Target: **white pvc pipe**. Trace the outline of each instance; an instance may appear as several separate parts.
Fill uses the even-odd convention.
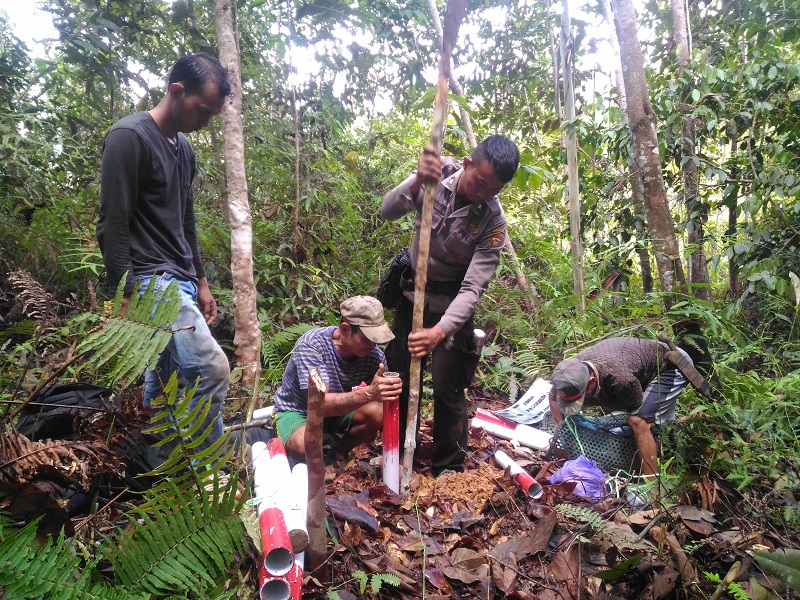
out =
[[[503,469],[508,471],[509,475],[514,479],[524,492],[534,499],[540,498],[543,493],[543,489],[541,485],[517,463],[501,450],[497,450],[494,455],[495,460]]]
[[[265,419],[272,416],[273,412],[274,406],[269,406],[263,408],[254,410],[252,416],[252,420],[259,419]]]
[[[301,553],[307,548],[309,540],[307,529],[308,483],[308,475],[306,463],[297,463],[292,470],[290,478],[290,492],[288,505],[283,508],[294,553]]]
[[[508,440],[514,440],[524,445],[540,450],[545,450],[549,447],[552,436],[546,432],[499,417],[479,408],[471,423],[471,427],[484,429],[486,432]]]

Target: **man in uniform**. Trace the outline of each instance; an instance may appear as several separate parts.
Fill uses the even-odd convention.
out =
[[[394,336],[384,319],[383,307],[377,299],[365,296],[347,298],[340,306],[341,321],[339,325],[312,329],[302,335],[295,345],[274,400],[274,418],[278,435],[293,459],[304,462],[309,372],[315,368],[319,370],[327,388],[324,400],[324,431],[340,439],[331,449],[332,458],[337,461],[345,458],[351,449],[363,442],[371,441],[382,426],[383,418],[383,402],[397,400],[403,387],[399,377],[384,377],[386,359],[378,344],[388,343]]]
[[[519,164],[519,152],[515,144],[504,136],[492,135],[481,142],[470,155],[460,162],[452,158],[441,159],[434,148],[426,147],[420,157],[416,172],[384,196],[380,214],[383,219],[395,220],[410,212],[416,212],[414,219],[415,236],[411,249],[411,265],[416,266],[418,252],[424,181],[428,178],[439,180],[434,201],[423,327],[421,331],[412,334],[413,278],[406,282],[393,321],[394,342],[387,347],[387,357],[392,368],[400,372],[404,383],[401,399],[401,438],[407,417],[410,358],[424,359],[432,353],[434,414],[432,470],[435,476],[445,469],[463,471],[468,435],[468,416],[464,389],[470,384],[477,362],[473,337],[473,317],[478,303],[497,267],[506,236],[506,220],[497,194],[513,176]]]
[[[562,422],[565,415],[572,416],[578,414],[584,405],[600,406],[610,411],[625,411],[639,451],[642,475],[651,475],[657,473],[657,448],[651,429],[653,423],[660,425],[675,420],[677,397],[689,382],[667,358],[668,346],[658,340],[635,338],[612,338],[598,343],[559,363],[555,368],[550,378],[552,385],[549,398],[551,412],[557,424]],[[681,353],[692,363],[687,354],[679,348]]]
[[[209,400],[211,405],[204,427],[211,425],[213,429],[202,447],[210,445],[222,435],[222,407],[229,388],[230,368],[225,354],[212,336],[208,326],[216,318],[217,308],[205,275],[196,233],[192,184],[196,170],[195,155],[185,134],[205,128],[211,117],[219,113],[231,90],[226,72],[215,58],[201,53],[185,56],[177,61],[170,72],[166,94],[154,109],[127,116],[115,124],[107,134],[103,145],[99,220],[97,224],[97,237],[112,290],[126,276],[122,313],[126,312],[136,282],[142,293],[154,277],[158,289],[165,289],[173,279],[178,283],[182,306],[173,327],[176,332],[160,357],[155,371],[149,370],[145,373],[144,402],[146,406],[160,393],[173,372],[177,372],[180,388],[198,383],[192,403]],[[170,448],[162,446],[152,449],[150,461],[155,467],[167,458]]]

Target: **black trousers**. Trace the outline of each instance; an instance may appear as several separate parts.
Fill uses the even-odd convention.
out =
[[[478,360],[473,337],[474,326],[472,317],[455,333],[451,342],[445,340],[432,351],[432,368],[434,411],[432,472],[435,476],[445,469],[463,471],[468,439],[468,416],[465,391],[473,379]],[[401,445],[404,441],[408,410],[410,356],[407,345],[407,339],[412,329],[413,304],[403,296],[396,310],[392,327],[395,338],[386,348],[387,369],[399,372],[403,380],[403,389],[400,399],[400,431]],[[431,327],[438,323],[442,315],[430,312],[426,306],[423,319],[423,327]],[[423,374],[428,362],[427,358],[421,364]],[[422,399],[422,376],[419,393]]]

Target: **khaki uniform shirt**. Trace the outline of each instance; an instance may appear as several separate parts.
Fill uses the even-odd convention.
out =
[[[459,161],[445,157],[442,178],[436,192],[433,209],[430,252],[427,276],[428,281],[441,282],[463,281],[456,296],[445,296],[426,293],[425,299],[431,313],[444,313],[438,324],[450,338],[474,314],[479,300],[495,272],[506,237],[506,219],[497,195],[478,205],[468,205],[456,210],[456,188],[463,171]],[[382,219],[395,220],[412,211],[417,211],[413,222],[415,234],[411,250],[412,267],[417,264],[422,203],[424,192],[422,187],[416,197],[412,197],[410,189],[417,176],[413,174],[403,182],[384,196],[380,212]],[[405,292],[407,298],[413,301],[413,292]]]

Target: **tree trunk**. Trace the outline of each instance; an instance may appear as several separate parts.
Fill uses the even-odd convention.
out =
[[[696,297],[711,301],[710,282],[704,248],[704,227],[709,210],[708,204],[701,199],[699,192],[699,182],[700,178],[699,161],[696,155],[696,119],[687,114],[684,118],[681,128],[681,169],[684,186],[683,199],[689,222],[688,241],[690,252],[687,263],[689,283],[697,285],[691,289]],[[689,33],[690,29],[685,0],[671,0],[673,20],[673,37],[675,41],[679,73],[683,75],[691,59],[691,45]],[[685,91],[680,101],[683,111],[691,112],[692,108],[688,95],[693,87],[690,80],[685,86]]]
[[[301,197],[300,168],[300,133],[299,116],[297,104],[296,89],[292,87],[292,97],[293,115],[295,131],[294,139],[295,147],[295,195],[294,218],[294,236],[293,251],[295,263],[299,263],[305,261],[305,253],[301,247],[301,240],[299,220]]]
[[[636,251],[639,258],[643,291],[646,294],[653,292],[653,283],[648,246],[649,239],[645,214],[643,185],[641,173],[635,161],[629,161],[629,168],[631,195],[634,217],[634,225],[636,236]],[[619,106],[623,112],[627,112],[627,103],[625,93],[624,82],[620,60],[617,37],[613,27],[614,20],[611,8],[610,0],[601,0],[604,19],[609,29],[609,40],[614,53],[615,81],[618,90]]]
[[[656,119],[651,106],[644,70],[644,59],[638,36],[635,12],[631,0],[617,0],[615,8],[615,26],[619,43],[627,105],[627,112],[634,148],[634,159],[642,175],[645,208],[662,290],[668,294],[665,300],[668,308],[676,301],[670,294],[680,291],[685,292],[686,282],[680,259],[680,254],[673,222],[669,212],[661,167],[656,128]]]
[[[236,20],[236,6],[234,0],[216,0],[216,29],[221,63],[228,72],[233,93],[224,104],[221,114],[227,183],[228,209],[228,223],[231,234],[231,266],[235,327],[234,344],[238,363],[242,370],[242,382],[246,385],[253,385],[260,370],[261,331],[258,323],[256,305],[256,293],[253,274],[251,218],[245,169],[241,111],[242,101],[241,78]]]
[[[524,300],[525,307],[528,311],[532,311],[535,305],[534,300],[538,296],[538,292],[533,284],[529,284],[526,276],[522,270],[517,254],[509,235],[507,233],[503,247],[509,252],[510,260],[517,281],[518,287],[526,293]],[[478,143],[475,137],[469,113],[463,106],[459,105],[459,110],[470,147],[474,149]],[[441,22],[435,0],[428,0],[428,7],[439,44],[441,47],[443,34]],[[450,87],[456,95],[463,97],[464,91],[457,79],[451,73],[449,80]]]
[[[573,79],[574,41],[570,33],[571,25],[568,4],[568,0],[562,0],[562,17],[560,35],[560,59],[562,70],[562,82],[567,123],[567,127],[562,139],[567,151],[567,166],[568,200],[570,231],[570,245],[573,262],[573,290],[578,299],[578,306],[581,311],[585,310],[586,304],[583,268],[583,252],[581,236],[581,210],[579,192],[576,131],[574,126],[575,114],[575,105]]]

